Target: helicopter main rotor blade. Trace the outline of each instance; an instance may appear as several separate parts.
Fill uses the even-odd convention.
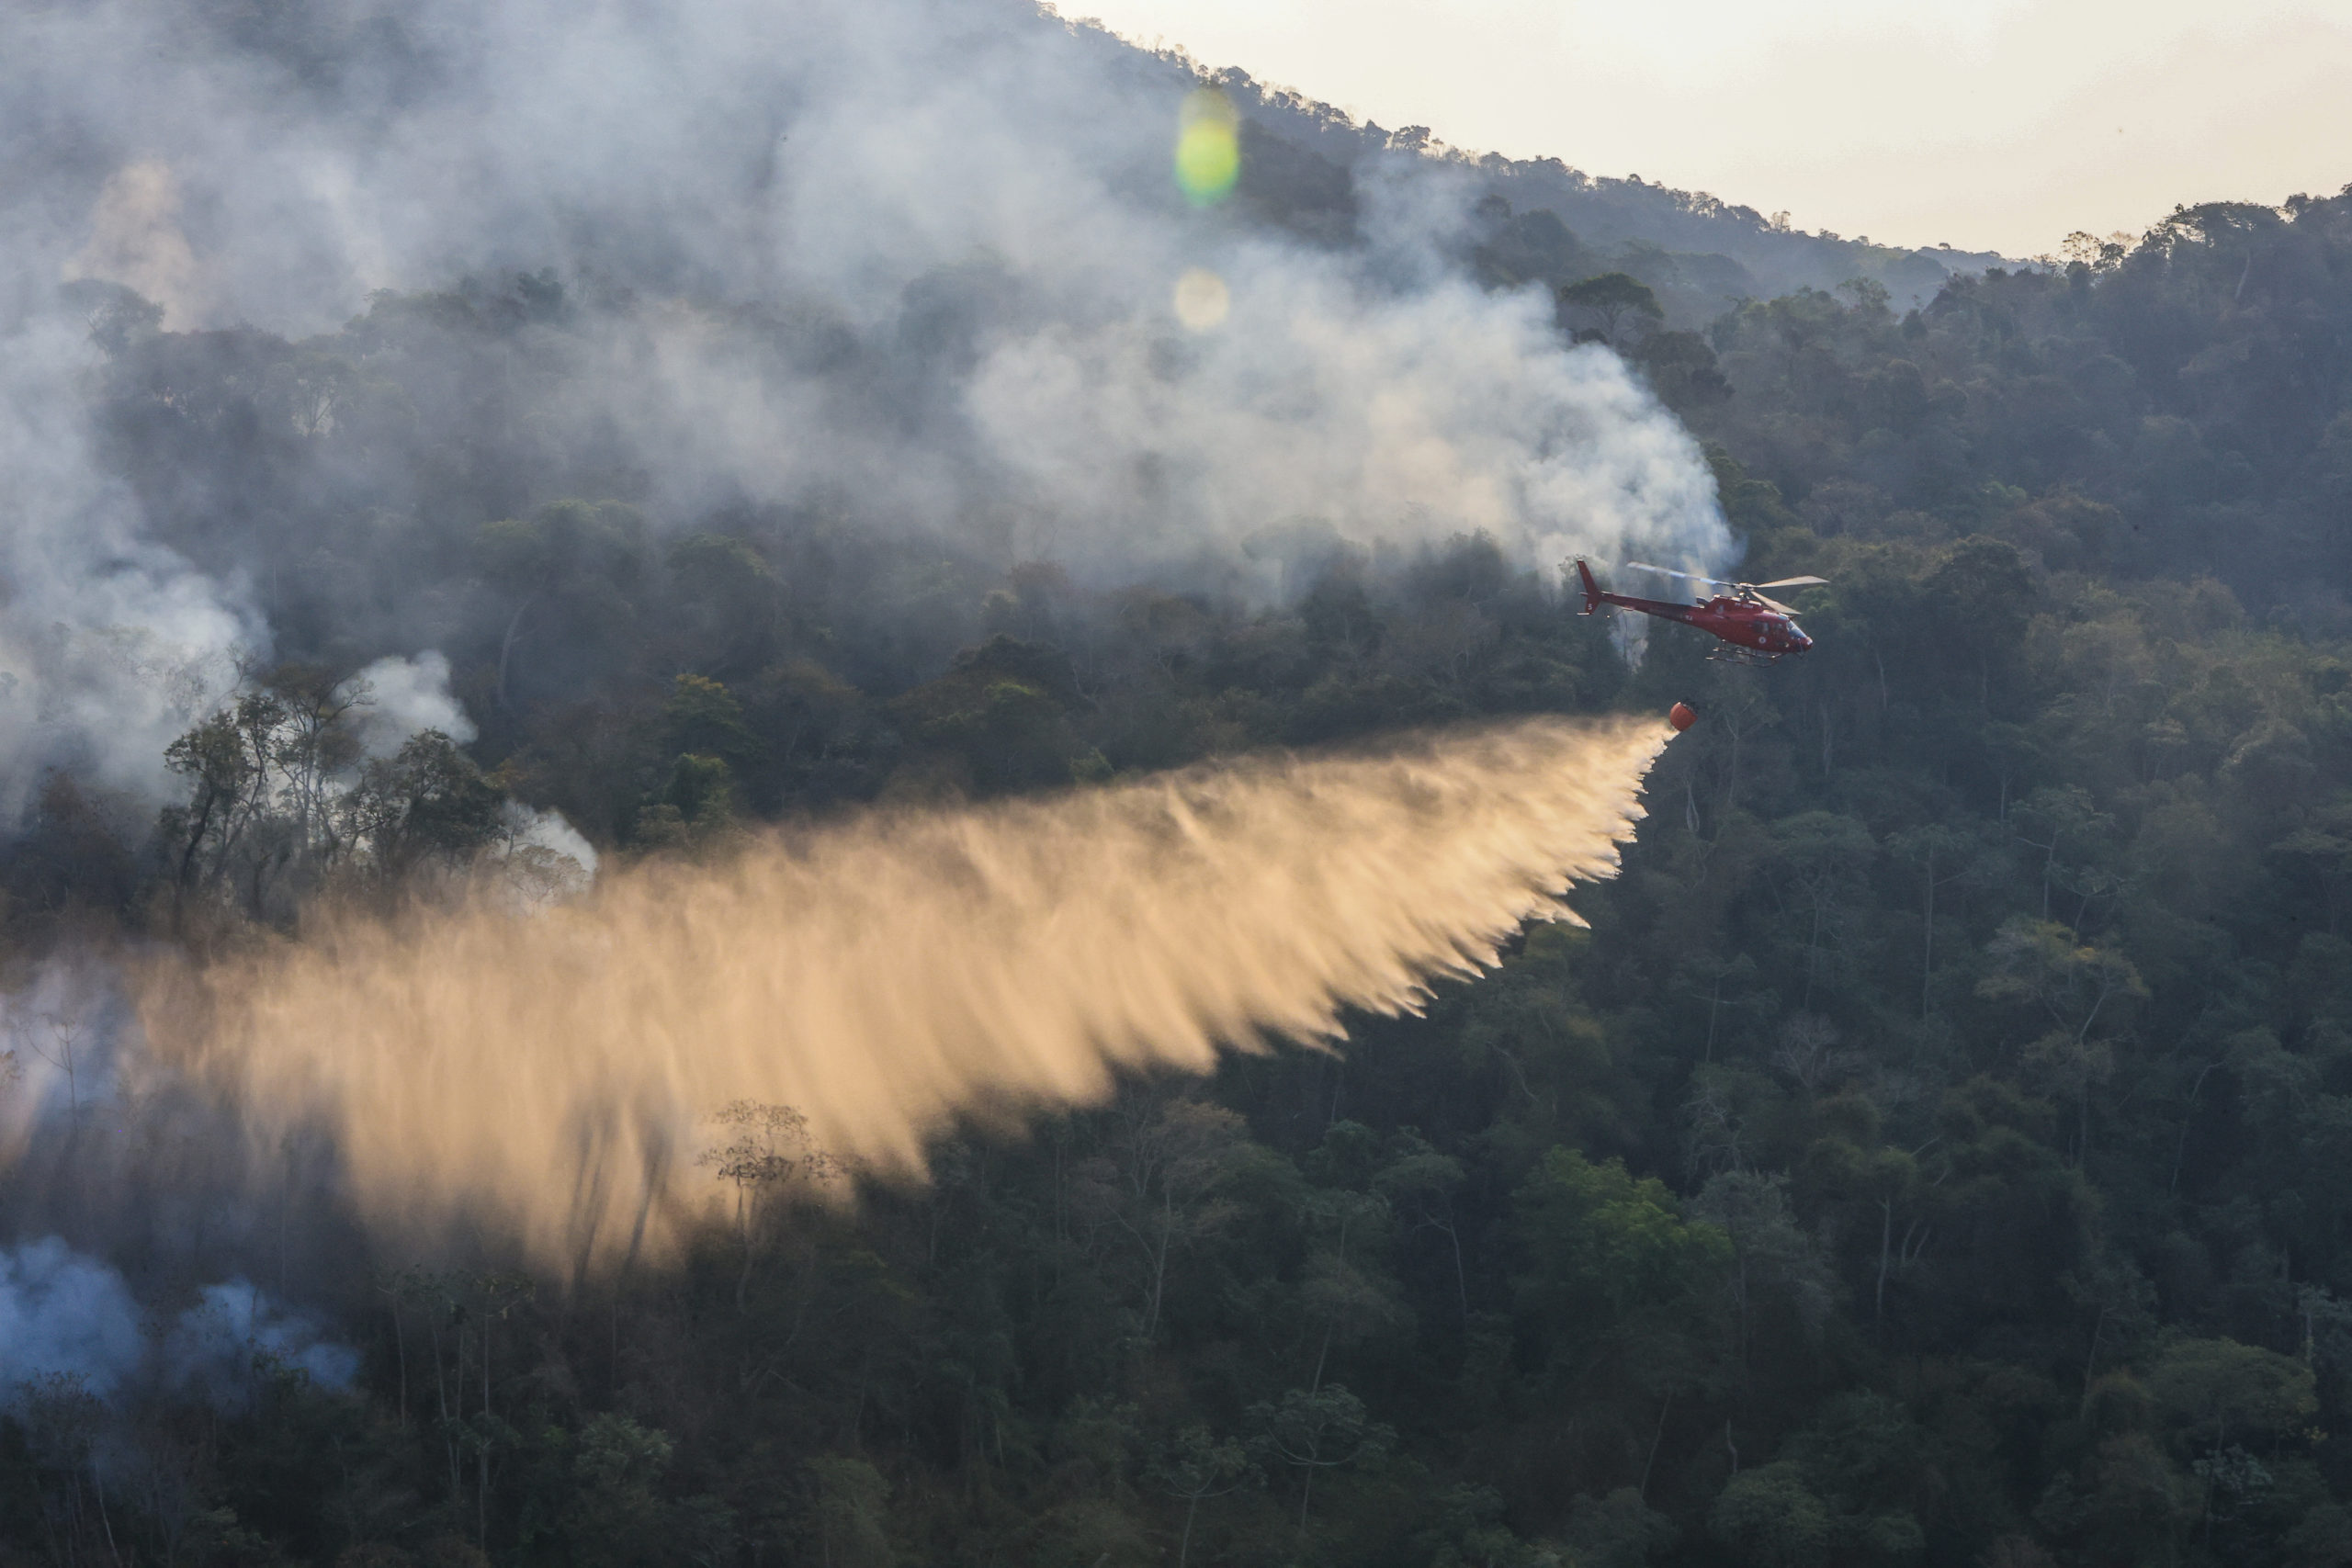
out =
[[[1759,592],[1752,594],[1757,602],[1770,609],[1782,615],[1793,617],[1796,613],[1793,609]]]
[[[1755,588],[1763,589],[1787,588],[1815,585],[1826,585],[1828,580],[1816,576],[1806,575],[1748,585]]]
[[[1649,571],[1674,578],[1726,587],[1738,586],[1729,581],[1643,563],[1628,562],[1624,565],[1629,569]]]

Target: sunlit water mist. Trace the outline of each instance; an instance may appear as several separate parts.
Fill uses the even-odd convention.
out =
[[[924,813],[876,813],[844,827],[755,837],[718,864],[647,863],[612,873],[587,900],[532,917],[490,902],[386,922],[347,918],[206,971],[153,969],[141,979],[141,1010],[153,1048],[235,1100],[260,1147],[303,1125],[333,1138],[360,1213],[379,1227],[422,1235],[461,1221],[514,1235],[542,1265],[569,1268],[665,1248],[721,1189],[695,1161],[718,1107],[741,1099],[797,1108],[818,1144],[846,1163],[886,1173],[920,1171],[923,1139],[954,1118],[1100,1100],[1120,1069],[1208,1069],[1219,1047],[1334,1039],[1343,1008],[1392,1012],[1414,1007],[1433,976],[1476,972],[1528,918],[1573,918],[1560,899],[1572,882],[1610,875],[1638,817],[1640,781],[1670,732],[1656,721],[1544,719],[1409,740],[1376,755],[1262,759],[1038,800]]]

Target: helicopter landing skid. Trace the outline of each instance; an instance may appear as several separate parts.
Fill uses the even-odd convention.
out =
[[[1730,644],[1724,644],[1707,653],[1708,660],[1754,667],[1768,667],[1777,663],[1782,655],[1766,653]]]

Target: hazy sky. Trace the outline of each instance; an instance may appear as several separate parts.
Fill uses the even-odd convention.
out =
[[[1586,171],[1697,189],[1851,237],[2033,254],[2054,251],[2070,231],[2139,231],[2179,203],[2334,193],[2352,180],[2352,0],[1065,0],[1065,15],[1091,15],[1129,39],[1181,45],[1208,65],[1233,65],[1391,127],[1422,123],[1453,146],[1520,156],[1553,155]]]

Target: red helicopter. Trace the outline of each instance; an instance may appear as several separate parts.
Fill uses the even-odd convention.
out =
[[[1751,663],[1772,663],[1784,654],[1805,652],[1814,641],[1795,622],[1793,610],[1761,593],[1760,589],[1782,589],[1826,584],[1826,579],[1804,575],[1760,584],[1724,581],[1640,563],[1626,563],[1629,568],[1734,591],[1689,604],[1618,594],[1600,590],[1587,562],[1580,557],[1575,561],[1585,600],[1583,614],[1592,615],[1603,603],[1695,626],[1722,639],[1724,645],[1710,655]]]

